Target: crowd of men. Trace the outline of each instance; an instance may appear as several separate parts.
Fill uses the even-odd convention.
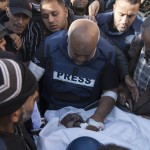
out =
[[[85,123],[87,129],[97,131],[105,129],[104,121],[115,105],[125,111],[131,112],[149,119],[150,117],[150,69],[150,41],[149,37],[150,33],[150,18],[148,15],[150,8],[150,3],[146,0],[94,0],[90,1],[86,0],[26,0],[5,0],[0,3],[0,138],[4,144],[4,148],[16,150],[18,148],[26,150],[30,149],[32,150],[37,149],[33,141],[25,130],[33,130],[33,122],[30,118],[35,105],[38,103],[38,107],[36,111],[40,113],[39,117],[43,116],[47,109],[53,110],[57,110],[67,106],[86,109],[96,108],[95,112]]]

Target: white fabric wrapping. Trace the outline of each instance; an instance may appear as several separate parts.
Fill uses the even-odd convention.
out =
[[[92,131],[81,128],[67,128],[62,125],[59,124],[60,117],[62,120],[62,117],[71,112],[79,113],[81,116],[82,114],[85,121],[88,118],[94,113],[95,109],[89,110],[90,111],[85,111],[81,109],[77,109],[72,107],[67,107],[57,111],[47,111],[45,115],[46,119],[48,120],[48,124],[44,127],[40,133],[37,146],[39,150],[66,150],[67,145],[73,140],[78,137],[83,136],[89,136],[95,138],[99,141],[104,144],[112,143],[129,148],[132,150],[143,150],[150,150],[150,120],[145,119],[139,116],[121,111],[121,110],[116,107],[115,107],[105,120],[105,128],[103,131],[97,132]]]

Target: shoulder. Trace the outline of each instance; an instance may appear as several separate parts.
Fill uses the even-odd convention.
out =
[[[47,52],[51,52],[56,50],[57,48],[58,50],[58,46],[59,47],[65,43],[66,43],[67,39],[66,40],[67,36],[67,32],[68,34],[67,30],[62,30],[60,31],[59,31],[55,33],[54,33],[51,35],[47,37],[46,36],[44,47],[44,51],[45,55]]]
[[[97,45],[97,49],[99,50],[101,55],[102,55],[107,59],[109,59],[112,64],[114,64],[116,59],[116,55],[115,48],[107,41],[103,38],[101,37]]]
[[[98,47],[103,51],[106,53],[112,52],[115,53],[115,48],[106,40],[102,37],[100,37],[100,39],[98,43]]]
[[[98,25],[101,25],[105,23],[108,19],[112,18],[113,14],[112,10],[111,12],[101,13],[99,13],[96,17],[96,18]]]
[[[13,59],[17,59],[17,57],[14,53],[7,51],[0,51],[0,58],[4,58]]]
[[[59,40],[64,38],[67,34],[67,30],[62,30],[60,31],[59,31],[50,35],[51,36],[46,37],[45,42],[50,41],[54,41],[54,39],[56,43],[56,40]],[[58,42],[57,41],[57,43],[58,43]]]

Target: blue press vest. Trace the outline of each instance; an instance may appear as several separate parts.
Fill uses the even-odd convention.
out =
[[[100,81],[101,75],[103,71],[103,68],[108,61],[112,64],[114,65],[115,63],[115,53],[113,48],[108,42],[101,38],[98,44],[98,45],[95,56],[88,64],[81,65],[77,65],[69,58],[67,50],[67,33],[66,29],[56,33],[51,36],[47,37],[45,41],[45,50],[44,48],[46,63],[46,67],[44,77],[44,84],[43,88],[44,88],[42,96],[49,102],[49,105],[55,105],[60,106],[59,108],[65,107],[70,105],[75,107],[82,108],[90,104],[100,98],[102,88],[101,85]]]

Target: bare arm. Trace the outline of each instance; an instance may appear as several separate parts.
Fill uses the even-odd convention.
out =
[[[107,116],[111,111],[113,108],[115,104],[115,101],[112,97],[108,96],[104,96],[100,98],[100,101],[98,106],[95,112],[91,117],[93,119],[98,122],[104,122],[104,121]],[[111,91],[113,91],[113,92],[117,93],[117,89],[115,89]]]

